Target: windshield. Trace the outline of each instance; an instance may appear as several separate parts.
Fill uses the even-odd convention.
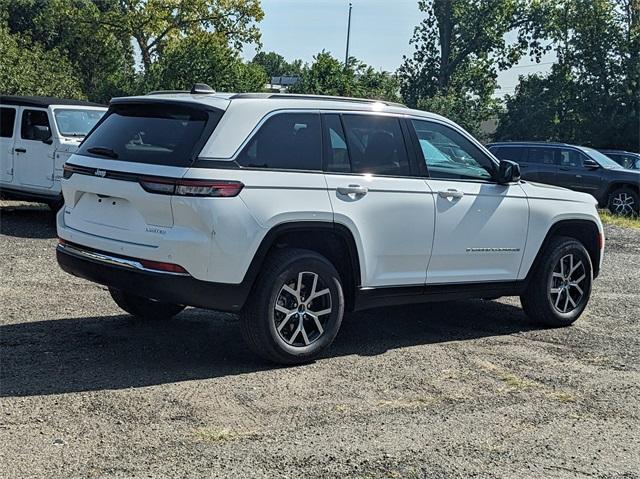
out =
[[[579,148],[593,159],[601,166],[608,169],[623,169],[620,165],[602,153],[596,150],[590,148],[584,147]]]
[[[65,136],[80,137],[84,137],[91,130],[104,114],[104,110],[60,109],[56,109],[54,112],[56,124],[61,135]]]

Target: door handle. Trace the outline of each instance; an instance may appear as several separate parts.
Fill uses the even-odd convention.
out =
[[[438,192],[438,195],[442,198],[453,198],[458,199],[463,197],[464,193],[461,191],[454,189],[448,189],[446,190],[442,190]]]
[[[368,187],[352,184],[345,187],[338,187],[337,192],[344,195],[365,195],[368,191]]]
[[[24,148],[16,148],[15,147],[14,152],[19,153],[26,153],[26,149]]]

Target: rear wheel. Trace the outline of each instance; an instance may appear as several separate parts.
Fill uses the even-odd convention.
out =
[[[108,288],[112,298],[119,307],[131,315],[141,318],[151,320],[158,320],[169,319],[176,315],[186,308],[184,305],[179,305],[171,303],[167,303],[139,296],[113,288]]]
[[[592,266],[590,258],[583,244],[572,238],[564,237],[557,237],[552,240],[540,260],[526,290],[520,298],[525,313],[533,320],[544,325],[555,326],[568,326],[577,320],[585,309],[590,297],[592,282]]]
[[[250,349],[261,357],[277,363],[286,364],[297,364],[312,361],[334,341],[340,327],[344,311],[344,298],[339,275],[334,266],[324,257],[312,251],[297,249],[276,252],[269,257],[254,287],[241,315],[242,334]]]
[[[61,196],[60,198],[54,200],[50,200],[46,202],[47,205],[52,212],[57,213],[64,205],[64,200]]]
[[[640,205],[638,195],[635,191],[627,187],[621,187],[612,192],[609,198],[608,208],[613,214],[623,216],[631,216],[639,213]]]

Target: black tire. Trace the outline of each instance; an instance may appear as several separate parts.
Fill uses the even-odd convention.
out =
[[[640,211],[640,200],[637,192],[628,187],[621,187],[616,189],[609,195],[608,204],[608,208],[611,213],[615,215],[628,216],[638,215]]]
[[[165,320],[173,317],[185,309],[185,305],[180,305],[162,302],[139,296],[113,288],[108,288],[112,298],[119,307],[128,313],[136,317],[149,320]]]
[[[578,319],[586,307],[590,296],[593,278],[593,272],[591,260],[584,246],[577,240],[567,237],[556,237],[547,245],[535,268],[526,290],[520,297],[523,309],[529,318],[535,322],[548,326],[557,327],[569,326]],[[569,279],[560,278],[560,267],[564,273],[571,269],[570,260],[575,270],[568,275]],[[578,288],[572,284],[571,279],[577,284]],[[583,274],[585,279],[577,281]]]
[[[46,203],[49,208],[53,213],[57,213],[64,205],[64,200],[61,196],[59,199],[46,201]]]
[[[289,365],[310,362],[319,356],[334,340],[339,330],[344,312],[344,297],[340,277],[333,264],[324,257],[312,251],[300,249],[278,250],[267,258],[240,316],[241,329],[244,340],[252,351],[263,358],[276,363]],[[312,300],[314,275],[317,276],[315,292],[330,291]],[[318,322],[311,318],[328,308],[330,312],[317,316]],[[297,297],[284,288],[296,289]],[[296,279],[302,274],[302,284]],[[299,305],[296,298],[302,299]],[[320,324],[322,331],[315,325]],[[306,313],[314,313],[311,317]],[[290,312],[285,314],[282,309]]]

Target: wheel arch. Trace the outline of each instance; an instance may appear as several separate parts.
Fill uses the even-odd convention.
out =
[[[361,274],[359,254],[355,239],[349,228],[341,224],[325,221],[313,221],[309,222],[287,222],[276,225],[269,230],[261,242],[250,264],[243,281],[249,289],[252,288],[266,259],[274,249],[287,247],[300,248],[314,251],[326,257],[338,271],[342,279],[347,310],[352,310],[354,305],[356,292],[361,283]]]
[[[544,251],[554,237],[563,236],[574,238],[583,244],[589,255],[592,263],[594,279],[598,276],[600,267],[601,248],[600,241],[600,230],[596,222],[586,219],[564,219],[556,222],[550,227],[527,274],[525,281],[528,282],[537,269]]]
[[[607,207],[609,200],[611,194],[616,190],[622,188],[628,188],[635,192],[636,194],[640,195],[640,184],[633,184],[632,182],[624,181],[616,180],[618,181],[611,182],[608,186],[605,195],[604,202]]]

